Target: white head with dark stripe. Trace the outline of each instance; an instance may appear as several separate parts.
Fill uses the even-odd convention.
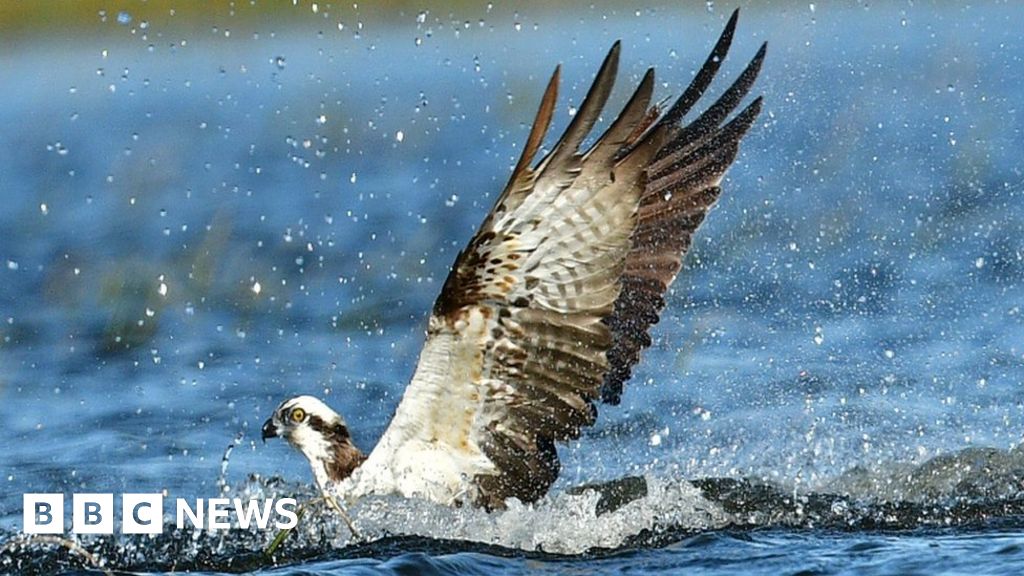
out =
[[[280,436],[304,455],[310,463],[317,484],[323,491],[329,483],[336,483],[348,477],[365,459],[363,453],[352,443],[347,424],[339,414],[315,397],[305,395],[292,398],[282,402],[262,427],[262,440]]]

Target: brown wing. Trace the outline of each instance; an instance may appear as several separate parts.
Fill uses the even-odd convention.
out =
[[[644,188],[637,225],[621,281],[622,289],[611,316],[604,320],[613,332],[613,345],[608,355],[610,366],[601,391],[601,398],[604,403],[616,404],[620,402],[624,384],[630,377],[632,368],[639,360],[641,351],[652,344],[648,329],[656,323],[665,304],[664,295],[680,270],[682,260],[690,246],[693,235],[720,194],[719,183],[738,153],[739,143],[760,112],[762,100],[759,96],[732,120],[725,121],[750,90],[760,70],[766,51],[765,43],[738,78],[720,98],[693,122],[681,128],[675,126],[700,98],[711,83],[730,46],[738,15],[736,9],[708,58],[687,89],[658,123],[658,128],[669,134],[642,176]]]
[[[710,57],[689,88],[663,117],[650,105],[655,77],[650,69],[619,116],[587,151],[579,149],[601,114],[615,80],[620,44],[613,45],[582,105],[551,152],[534,167],[530,167],[546,133],[557,98],[558,68],[550,81],[520,160],[503,192],[467,248],[460,253],[434,307],[427,339],[415,374],[384,437],[364,467],[388,471],[399,490],[441,500],[459,493],[454,476],[471,477],[472,498],[477,504],[499,508],[509,496],[528,502],[541,497],[558,475],[557,442],[575,438],[596,416],[594,405],[603,395],[615,401],[663,304],[662,294],[674,277],[691,236],[718,193],[717,185],[760,108],[759,98],[729,122],[722,123],[750,88],[764,54],[763,47],[737,83],[693,123],[684,127],[679,122],[708,86],[729,46],[737,19],[734,13]]]

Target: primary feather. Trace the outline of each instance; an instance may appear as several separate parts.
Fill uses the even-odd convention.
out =
[[[611,92],[617,71],[621,44],[613,44],[581,106],[549,154],[533,164],[554,115],[559,77],[558,67],[547,86],[521,156],[506,187],[466,248],[459,254],[433,309],[419,363],[388,429],[364,463],[340,483],[339,491],[347,496],[394,492],[449,504],[466,502],[490,508],[501,507],[510,496],[529,503],[544,495],[559,473],[556,443],[573,439],[596,419],[596,402],[618,403],[631,370],[651,341],[649,331],[665,304],[664,294],[678,273],[695,231],[721,192],[719,184],[761,108],[761,97],[730,118],[754,83],[765,54],[764,45],[724,94],[688,125],[681,122],[710,85],[730,47],[739,11],[733,13],[707,60],[683,94],[663,113],[651,103],[655,72],[648,70],[620,114],[588,149],[580,149],[600,117]]]
[[[734,12],[711,55],[682,95],[663,116],[650,103],[655,75],[648,71],[623,110],[588,150],[580,150],[601,114],[614,83],[621,44],[613,44],[581,106],[550,153],[532,168],[554,113],[560,70],[553,73],[519,160],[506,187],[468,246],[459,254],[435,304],[417,369],[381,442],[342,487],[346,493],[393,492],[449,503],[466,501],[489,507],[501,507],[509,496],[532,502],[545,494],[558,475],[556,443],[578,438],[582,427],[593,424],[598,400],[617,404],[630,371],[650,341],[648,330],[665,304],[664,294],[678,273],[694,232],[718,197],[723,174],[735,158],[741,138],[761,110],[761,97],[728,120],[757,77],[764,55],[764,46],[726,92],[690,125],[680,123],[712,81],[729,48],[737,21]]]

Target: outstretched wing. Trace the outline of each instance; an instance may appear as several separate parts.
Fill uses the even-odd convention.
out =
[[[613,332],[613,345],[607,355],[610,366],[601,391],[602,402],[619,404],[623,387],[642,351],[652,343],[648,331],[665,305],[664,295],[678,273],[694,233],[721,192],[718,184],[736,157],[740,141],[760,113],[762,100],[760,96],[731,120],[725,122],[751,88],[756,79],[766,53],[766,43],[762,45],[754,57],[726,92],[695,120],[681,128],[676,126],[702,96],[712,81],[730,47],[738,14],[737,9],[700,70],[682,95],[659,121],[655,129],[672,133],[657,150],[643,174],[643,188],[637,224],[621,281],[622,289],[611,316],[604,320]]]
[[[664,304],[662,295],[674,278],[691,237],[719,193],[718,184],[737,152],[738,143],[760,111],[760,97],[730,120],[726,120],[751,87],[764,55],[764,46],[729,90],[694,122],[683,127],[681,120],[708,87],[729,47],[737,19],[734,13],[708,60],[688,88],[663,116],[651,102],[655,74],[649,70],[618,117],[586,152],[579,149],[597,121],[611,91],[617,71],[620,44],[613,45],[583,103],[554,148],[534,167],[530,167],[547,131],[556,102],[559,69],[551,78],[521,157],[505,189],[467,247],[460,253],[435,305],[417,369],[383,438],[353,479],[360,491],[396,491],[446,502],[466,500],[488,507],[501,507],[508,496],[531,502],[544,494],[559,472],[555,442],[578,438],[581,428],[593,424],[598,398],[615,401],[642,349],[650,343],[647,331]]]

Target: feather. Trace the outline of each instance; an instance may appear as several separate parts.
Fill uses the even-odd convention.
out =
[[[687,89],[663,115],[651,104],[655,72],[648,70],[619,115],[585,153],[579,151],[600,117],[614,85],[622,45],[613,44],[581,105],[548,156],[530,167],[552,120],[560,69],[555,69],[510,180],[473,238],[458,255],[433,309],[426,341],[414,375],[383,438],[367,460],[346,483],[352,493],[393,491],[443,502],[469,502],[489,508],[501,507],[510,496],[528,503],[542,497],[560,470],[555,443],[573,439],[595,421],[597,401],[617,403],[641,351],[652,343],[649,332],[665,303],[664,293],[675,278],[693,235],[720,193],[719,183],[761,108],[760,97],[731,120],[726,120],[750,90],[764,59],[764,46],[726,92],[690,125],[679,125],[710,85],[732,43],[738,12],[734,12],[713,50]]]

